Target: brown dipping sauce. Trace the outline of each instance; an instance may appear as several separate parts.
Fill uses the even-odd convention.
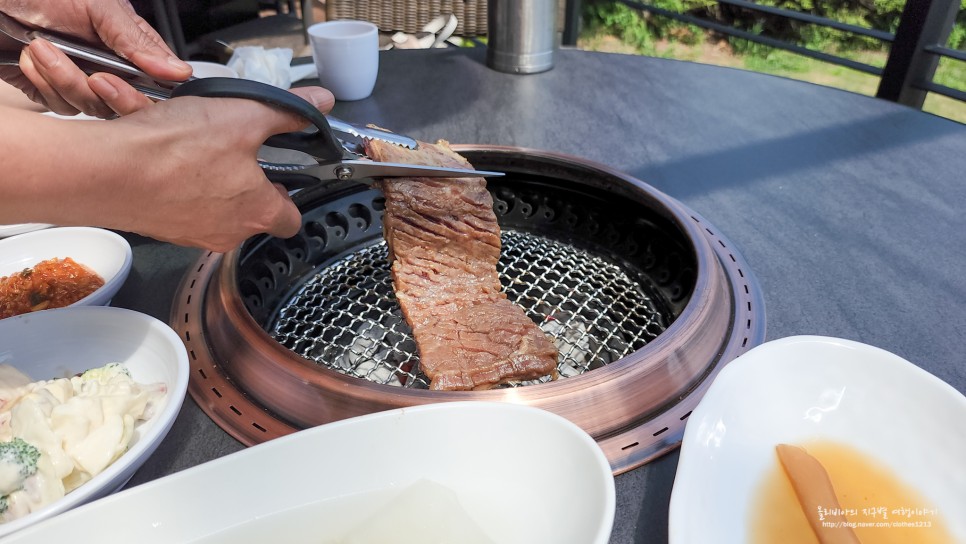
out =
[[[821,462],[833,485],[835,494],[848,522],[854,526],[854,532],[861,544],[954,544],[955,540],[943,520],[943,514],[896,474],[867,455],[842,443],[826,441],[816,441],[804,445],[809,453]],[[749,521],[750,536],[748,544],[818,544],[819,540],[813,531],[791,484],[776,455],[775,462],[759,486]]]
[[[44,309],[65,307],[89,295],[105,284],[104,280],[91,270],[68,257],[63,259],[55,258],[40,262],[32,268],[25,269],[20,272],[0,278],[0,319]]]

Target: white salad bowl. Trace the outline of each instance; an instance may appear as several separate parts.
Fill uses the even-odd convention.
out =
[[[0,321],[0,364],[11,365],[34,381],[69,377],[109,363],[120,363],[128,369],[134,381],[143,384],[163,383],[166,389],[165,397],[150,419],[136,426],[134,444],[103,471],[59,500],[18,519],[0,525],[0,537],[4,536],[98,498],[113,493],[126,483],[155,450],[170,429],[182,406],[187,388],[189,367],[186,349],[177,334],[164,323],[152,317],[131,310],[109,307],[70,307],[15,316]]]
[[[300,431],[118,493],[13,535],[8,544],[59,542],[79,535],[102,544],[137,542],[141,544],[188,542],[195,544],[284,542],[288,544],[349,542],[372,525],[392,518],[391,535],[372,542],[437,542],[426,535],[433,529],[466,515],[495,544],[607,544],[611,533],[615,507],[615,490],[611,469],[603,453],[591,437],[567,419],[533,407],[503,403],[455,402],[434,404],[370,414]],[[400,505],[399,496],[429,481],[452,494],[448,507],[457,508],[453,515],[438,515],[449,510],[433,498]],[[395,507],[408,511],[404,519],[392,515]],[[476,541],[458,537],[459,544]]]
[[[51,258],[70,258],[94,271],[105,281],[104,286],[70,306],[86,306],[107,305],[126,281],[132,265],[132,251],[128,242],[121,236],[109,230],[87,227],[58,227],[29,232],[0,240],[0,277],[9,276]]]
[[[670,544],[741,543],[751,542],[751,517],[756,505],[756,493],[766,474],[776,466],[775,446],[780,443],[799,444],[822,440],[842,444],[876,462],[937,508],[945,525],[958,542],[966,542],[966,397],[945,382],[892,353],[854,341],[818,336],[795,336],[768,342],[756,347],[724,367],[688,420],[670,503],[669,536]]]

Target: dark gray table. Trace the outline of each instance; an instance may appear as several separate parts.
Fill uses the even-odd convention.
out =
[[[751,265],[762,286],[766,303],[768,340],[796,334],[832,335],[880,346],[922,366],[963,392],[966,388],[966,126],[894,104],[836,90],[755,73],[670,60],[563,50],[551,72],[526,76],[502,74],[485,68],[481,49],[394,51],[382,55],[378,84],[371,99],[336,105],[336,115],[354,121],[371,122],[423,139],[445,138],[453,143],[501,144],[562,152],[604,163],[644,180],[696,210],[733,241]],[[674,453],[618,477],[614,543],[666,542],[668,505],[677,459]],[[135,257],[133,273],[114,303],[167,320],[171,301],[182,274],[199,253],[130,235]],[[242,449],[189,399],[169,436],[128,485],[133,486]],[[963,432],[962,421],[950,421],[950,428]]]

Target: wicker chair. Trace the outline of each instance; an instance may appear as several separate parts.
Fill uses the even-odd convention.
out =
[[[419,32],[430,21],[439,15],[452,14],[456,16],[458,25],[453,35],[469,38],[486,36],[487,32],[487,0],[326,0],[326,20],[348,19],[369,21],[377,25],[382,32],[401,32],[412,34]]]

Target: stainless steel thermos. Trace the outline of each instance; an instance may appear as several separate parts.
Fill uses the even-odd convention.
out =
[[[557,33],[557,0],[488,0],[487,39],[487,65],[498,71],[523,74],[537,73],[549,70],[553,67],[558,38]]]

